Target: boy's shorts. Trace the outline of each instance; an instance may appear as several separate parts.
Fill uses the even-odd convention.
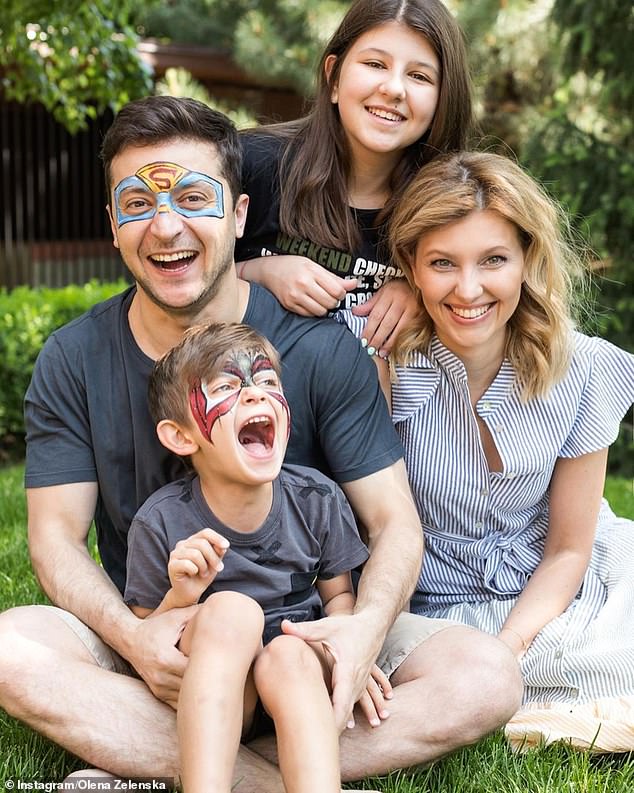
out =
[[[389,678],[414,650],[430,637],[443,630],[461,624],[450,620],[434,619],[403,612],[399,616],[388,633],[376,663]],[[93,657],[98,666],[105,670],[137,677],[136,673],[129,663],[104,642],[96,633],[72,614],[54,606],[38,606],[52,612],[70,627]]]

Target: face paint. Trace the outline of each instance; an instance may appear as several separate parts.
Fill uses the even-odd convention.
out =
[[[174,211],[185,217],[224,217],[224,200],[223,187],[220,182],[205,174],[188,170],[174,163],[156,162],[144,166],[137,171],[135,175],[124,178],[115,188],[114,195],[117,223],[119,227],[129,222],[151,219],[158,213]]]
[[[237,402],[243,388],[255,386],[263,390],[281,404],[287,417],[287,440],[290,433],[290,413],[288,403],[281,391],[279,381],[273,365],[268,356],[260,352],[250,353],[241,351],[232,354],[227,358],[219,375],[210,383],[199,381],[192,387],[189,398],[192,414],[202,434],[212,443],[211,434],[216,421],[231,411]],[[209,388],[217,378],[219,382],[218,394],[209,394]]]

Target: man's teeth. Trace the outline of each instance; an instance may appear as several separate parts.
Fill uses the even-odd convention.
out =
[[[472,319],[479,317],[485,314],[490,308],[492,304],[488,304],[488,305],[470,309],[464,309],[450,306],[452,312],[463,318]]]
[[[153,259],[160,262],[171,262],[178,261],[183,259],[190,258],[196,255],[196,251],[182,251],[177,253],[167,254],[154,254],[150,257]]]
[[[392,121],[401,121],[405,118],[400,114],[379,109],[370,107],[368,109],[370,113],[381,118]]]

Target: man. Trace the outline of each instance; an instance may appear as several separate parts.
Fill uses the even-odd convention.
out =
[[[146,388],[153,361],[179,341],[187,328],[202,321],[243,321],[268,336],[281,354],[286,394],[293,419],[287,461],[319,467],[341,484],[367,533],[370,557],[361,576],[355,614],[290,626],[289,631],[312,641],[327,642],[335,659],[333,703],[338,720],[348,718],[379,652],[395,657],[389,718],[373,729],[360,714],[341,738],[342,778],[353,779],[429,760],[476,739],[506,721],[519,705],[521,686],[518,666],[502,643],[467,628],[403,615],[387,633],[412,592],[421,563],[422,534],[396,441],[372,364],[349,332],[333,323],[288,314],[266,290],[236,279],[232,247],[244,228],[248,198],[240,193],[240,157],[236,131],[225,117],[192,100],[152,97],[132,103],[122,110],[104,139],[103,154],[113,238],[137,285],[52,335],[40,355],[26,399],[29,548],[37,577],[56,608],[31,606],[0,614],[0,703],[7,711],[90,763],[118,775],[172,777],[179,774],[174,710],[186,659],[174,646],[195,606],[139,621],[120,597],[125,575],[126,534],[132,515],[150,493],[182,473],[182,463],[159,445],[146,407]],[[236,770],[237,791],[272,793],[283,790],[276,766],[243,747]],[[94,517],[103,569],[92,561],[85,542]],[[273,758],[272,742],[259,740],[257,750]]]

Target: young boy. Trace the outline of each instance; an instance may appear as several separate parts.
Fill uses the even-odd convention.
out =
[[[306,621],[337,613],[351,613],[355,602],[349,572],[369,556],[358,535],[352,512],[338,486],[314,469],[290,465],[281,470],[290,428],[290,415],[280,382],[280,364],[276,351],[264,337],[245,325],[208,324],[190,329],[181,342],[156,363],[149,385],[149,403],[162,445],[191,461],[194,473],[156,491],[137,513],[129,533],[125,601],[139,617],[200,603],[198,610],[182,632],[179,647],[190,658],[180,691],[177,716],[182,782],[186,793],[229,793],[239,741],[254,738],[269,713],[275,723],[280,767],[287,792],[340,793],[338,734],[329,697],[329,659],[327,649],[281,633],[282,620]],[[383,701],[392,695],[388,678],[375,666],[367,690],[373,706],[364,709],[372,725],[387,717]]]

